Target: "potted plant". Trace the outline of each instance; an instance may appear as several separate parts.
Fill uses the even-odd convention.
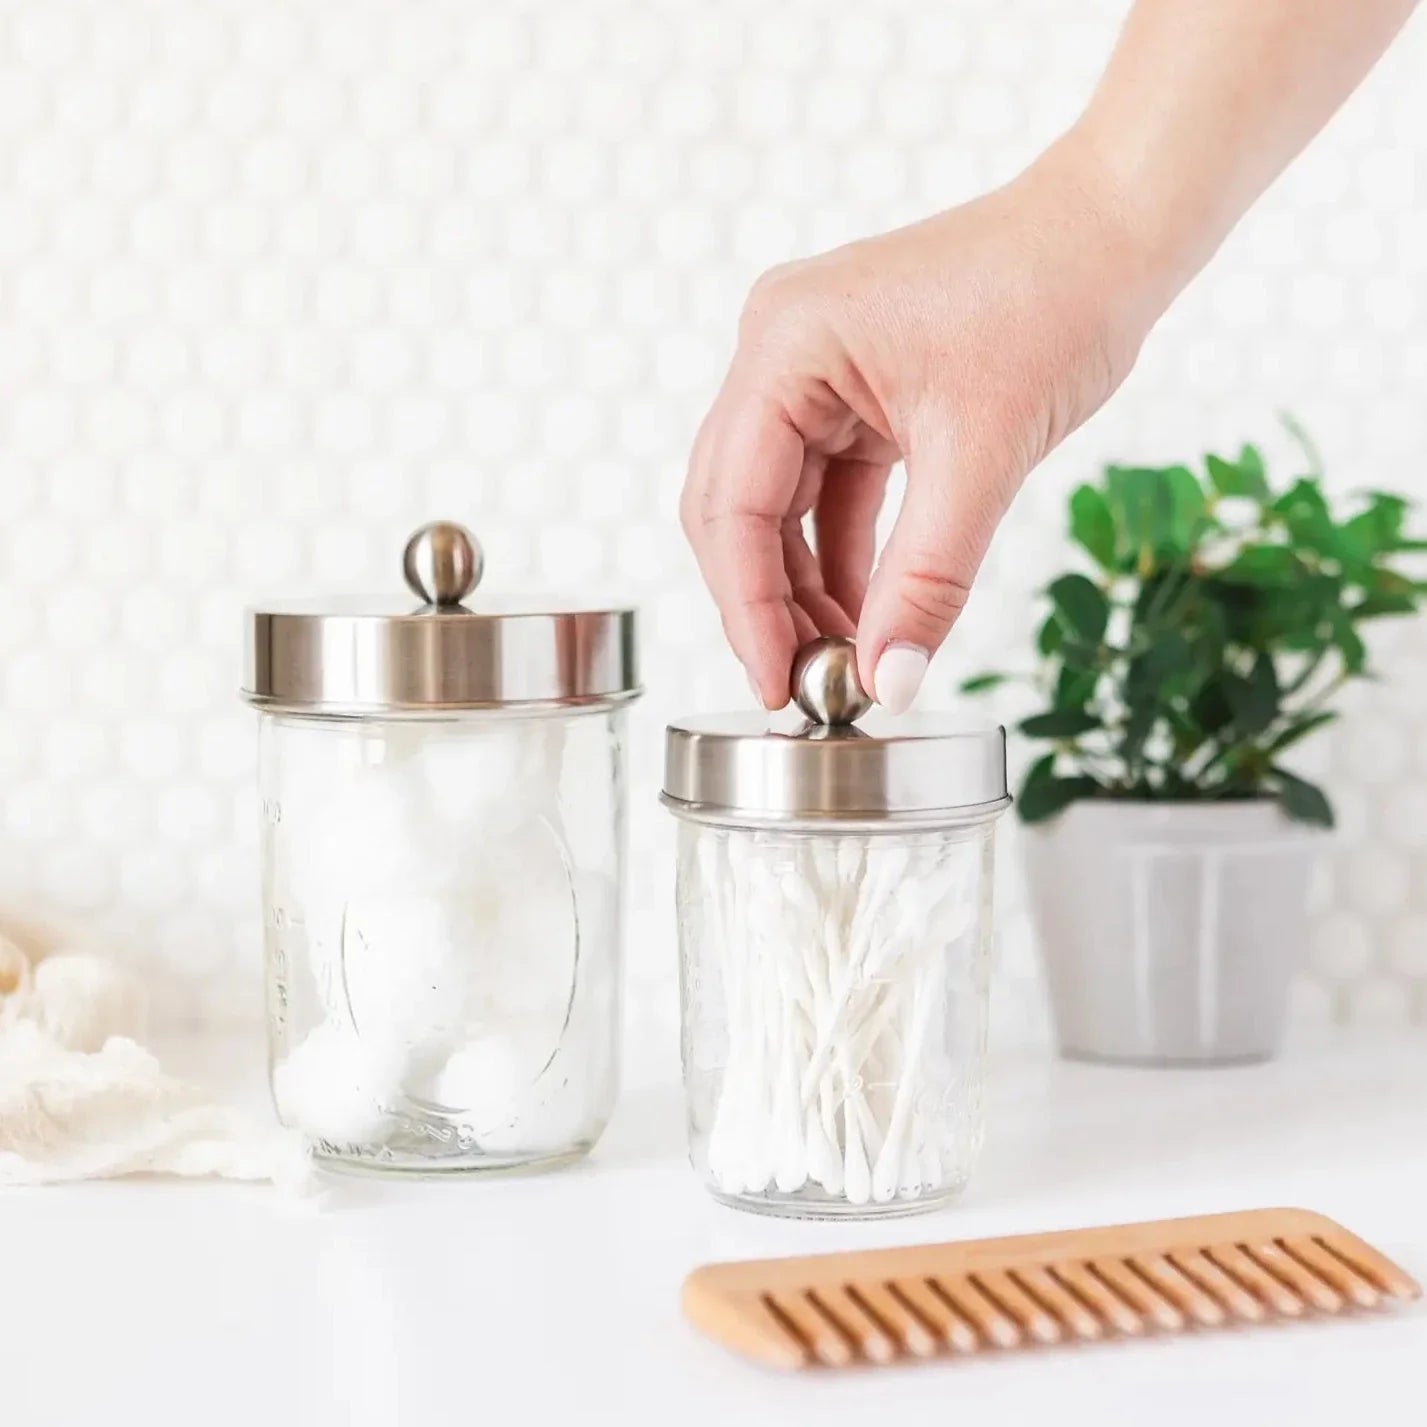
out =
[[[1307,936],[1307,903],[1313,860],[1333,815],[1326,795],[1286,764],[1298,744],[1337,717],[1332,701],[1347,681],[1368,675],[1362,626],[1371,619],[1414,612],[1423,587],[1401,570],[1396,557],[1424,546],[1403,532],[1409,504],[1400,496],[1368,492],[1341,510],[1327,500],[1312,445],[1291,422],[1309,471],[1281,488],[1269,480],[1260,452],[1246,445],[1234,460],[1208,455],[1202,475],[1183,465],[1154,469],[1113,466],[1069,497],[1070,534],[1094,568],[1063,574],[1046,589],[1050,609],[1037,634],[1038,668],[1028,677],[1047,702],[1019,731],[1051,746],[1029,766],[1020,793],[1032,906],[1060,1047],[1067,1056],[1144,1063],[1219,1063],[1267,1058],[1279,1044],[1289,983]],[[1013,676],[985,673],[962,686],[967,693],[989,690]]]

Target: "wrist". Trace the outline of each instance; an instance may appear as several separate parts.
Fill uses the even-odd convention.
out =
[[[1044,151],[1009,187],[1032,227],[1041,234],[1042,268],[1051,291],[1076,296],[1082,312],[1091,314],[1122,377],[1144,339],[1186,282],[1177,254],[1159,238],[1133,193],[1125,188],[1117,171],[1075,130]]]
[[[1197,188],[1200,178],[1189,164],[1164,165],[1139,139],[1134,125],[1118,123],[1092,106],[1043,158],[1073,173],[1103,222],[1107,242],[1127,284],[1150,315],[1151,326],[1210,258],[1227,230],[1212,193]]]

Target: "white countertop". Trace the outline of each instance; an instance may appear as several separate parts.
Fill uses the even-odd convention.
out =
[[[747,1365],[694,1335],[678,1314],[678,1285],[689,1268],[707,1260],[988,1235],[1286,1203],[1325,1211],[1427,1278],[1427,1035],[1368,1042],[1360,1034],[1341,1043],[1298,1048],[1274,1066],[1207,1072],[1118,1071],[1029,1057],[996,1066],[987,1151],[968,1196],[954,1209],[884,1225],[813,1225],[741,1215],[709,1200],[684,1161],[680,1102],[675,1084],[632,1086],[596,1155],[573,1171],[525,1179],[404,1184],[328,1175],[316,1202],[296,1205],[261,1187],[133,1181],[6,1193],[0,1200],[0,1421],[10,1427],[101,1423],[370,1425],[667,1421],[681,1424],[834,1424],[930,1419],[1003,1423],[1339,1423],[1391,1405],[1395,1421],[1415,1420],[1423,1408],[1427,1309],[1420,1305],[1378,1317],[1009,1354],[839,1375],[783,1376]],[[260,1052],[252,1040],[224,1046],[223,1058],[256,1078]]]

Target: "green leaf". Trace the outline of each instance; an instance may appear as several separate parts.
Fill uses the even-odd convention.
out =
[[[1203,732],[1208,735],[1217,735],[1233,721],[1233,710],[1224,686],[1227,678],[1231,677],[1228,671],[1219,670],[1211,679],[1207,680],[1190,702],[1190,714]]]
[[[1053,778],[1057,756],[1055,752],[1043,754],[1028,767],[1022,783],[1022,792],[1036,784]]]
[[[1102,667],[1102,646],[1084,644],[1072,639],[1067,639],[1061,647],[1060,656],[1065,666],[1084,672],[1099,672]]]
[[[1116,564],[1116,540],[1115,525],[1109,506],[1100,491],[1089,485],[1082,485],[1073,492],[1069,503],[1071,535],[1104,569],[1113,570]]]
[[[1071,738],[1101,727],[1101,721],[1097,716],[1083,709],[1067,708],[1053,710],[1027,718],[1019,724],[1020,731],[1030,737],[1043,738]]]
[[[1207,500],[1200,482],[1186,466],[1177,466],[1164,470],[1163,476],[1169,488],[1171,503],[1170,534],[1169,545],[1175,553],[1188,555],[1196,548],[1207,526]]]
[[[1243,497],[1262,502],[1267,500],[1269,495],[1262,458],[1254,447],[1245,445],[1237,462],[1230,462],[1210,453],[1205,459],[1209,479],[1215,491],[1222,497]]]
[[[1378,551],[1389,551],[1395,549],[1402,540],[1409,504],[1403,497],[1383,492],[1370,492],[1368,498],[1369,504],[1367,510],[1354,519],[1371,527],[1374,548]]]
[[[1204,746],[1208,738],[1195,719],[1191,717],[1187,709],[1171,704],[1163,707],[1161,711],[1172,737],[1173,754],[1175,759],[1181,762],[1185,761],[1196,751]]]
[[[989,672],[966,679],[960,686],[960,693],[965,694],[977,694],[991,690],[1009,681],[1011,676],[1001,673]]]
[[[1098,645],[1103,638],[1109,619],[1109,605],[1105,593],[1084,575],[1072,574],[1060,577],[1050,585],[1048,592],[1066,633],[1087,644]]]
[[[1064,640],[1064,629],[1056,614],[1052,612],[1041,625],[1036,642],[1039,653],[1046,658],[1052,658],[1058,653]]]
[[[1237,640],[1254,648],[1280,648],[1286,651],[1315,652],[1330,646],[1332,634],[1331,621],[1344,602],[1343,579],[1337,575],[1303,573],[1296,581],[1276,586],[1262,586],[1247,592],[1252,602],[1246,609],[1246,617],[1236,631]]]
[[[1147,698],[1152,701],[1163,695],[1165,684],[1176,677],[1189,672],[1194,666],[1194,652],[1185,636],[1176,630],[1155,640],[1146,650],[1131,661],[1125,677],[1125,695],[1130,703],[1136,704]]]
[[[1053,816],[1078,799],[1095,796],[1101,790],[1095,780],[1087,776],[1072,778],[1059,778],[1054,775],[1054,755],[1047,755],[1035,763],[1028,771],[1017,800],[1017,810],[1022,820],[1028,823],[1040,822]]]
[[[1279,801],[1285,812],[1292,819],[1320,827],[1331,828],[1334,824],[1332,808],[1325,794],[1316,786],[1275,765],[1272,771],[1277,780]]]
[[[1284,523],[1294,544],[1320,555],[1337,556],[1342,554],[1343,541],[1342,532],[1335,526],[1325,498],[1317,482],[1308,478],[1301,478],[1272,504],[1271,510]]]
[[[1396,570],[1383,566],[1374,569],[1366,586],[1370,593],[1397,594],[1412,594],[1418,591],[1419,583]]]
[[[1412,543],[1404,538],[1404,526],[1409,505],[1403,498],[1383,493],[1369,493],[1367,508],[1343,524],[1337,531],[1337,552],[1347,568],[1356,574],[1371,573],[1376,561],[1384,555],[1400,552]]]
[[[1056,709],[1082,708],[1094,694],[1099,682],[1099,670],[1078,668],[1068,664],[1062,668],[1058,677],[1052,701]]]
[[[1159,711],[1155,703],[1144,703],[1132,709],[1126,722],[1120,748],[1121,755],[1127,763],[1135,763],[1140,757],[1145,744],[1157,720]]]
[[[1221,573],[1221,578],[1227,582],[1266,588],[1290,586],[1302,576],[1303,568],[1300,560],[1289,547],[1274,545],[1246,545]]]
[[[1269,755],[1274,755],[1297,743],[1318,729],[1336,720],[1339,716],[1335,711],[1321,710],[1300,717],[1288,724],[1267,746],[1264,751]]]
[[[1353,626],[1352,617],[1344,610],[1339,608],[1332,611],[1330,617],[1333,633],[1333,643],[1341,656],[1345,673],[1351,676],[1361,674],[1366,667],[1366,647]]]
[[[1266,491],[1267,485],[1265,464],[1259,450],[1250,443],[1246,443],[1241,447],[1238,459],[1238,468],[1252,483]]]
[[[1163,471],[1155,468],[1108,467],[1105,474],[1108,504],[1117,525],[1124,533],[1129,552],[1141,574],[1147,574],[1153,566],[1155,553],[1162,548],[1173,547],[1174,495]]]
[[[1418,601],[1414,595],[1398,593],[1376,593],[1367,595],[1357,603],[1349,607],[1346,612],[1353,621],[1389,616],[1398,616],[1416,612]]]
[[[1247,679],[1227,671],[1223,677],[1223,687],[1231,709],[1235,729],[1244,738],[1251,738],[1266,729],[1279,714],[1280,692],[1272,657],[1261,651]]]

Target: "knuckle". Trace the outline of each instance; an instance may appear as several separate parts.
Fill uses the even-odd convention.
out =
[[[786,263],[770,268],[755,280],[744,303],[739,322],[740,338],[746,340],[757,339],[775,328],[789,311],[797,306],[800,300],[799,296],[801,263]]]
[[[970,594],[970,584],[936,569],[924,566],[915,566],[903,573],[899,596],[904,605],[920,618],[939,626],[949,626],[955,622],[967,604]]]

